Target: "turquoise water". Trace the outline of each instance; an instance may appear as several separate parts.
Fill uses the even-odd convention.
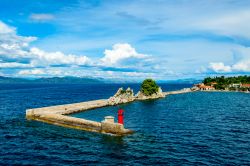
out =
[[[104,116],[110,115],[117,116],[117,110],[122,107],[125,111],[125,127],[136,131],[135,134],[123,137],[115,137],[65,128],[38,122],[25,120],[25,109],[29,108],[76,102],[109,97],[122,85],[114,85],[5,85],[1,85],[0,90],[0,165],[96,165],[100,164],[113,165],[150,165],[154,164],[161,165],[250,165],[250,107],[250,94],[238,93],[198,92],[168,96],[164,99],[136,102],[119,106],[102,108],[71,115],[72,116],[101,121]],[[165,84],[161,86],[166,90],[175,90],[192,85],[169,85]],[[132,84],[131,87],[138,89],[140,85]]]

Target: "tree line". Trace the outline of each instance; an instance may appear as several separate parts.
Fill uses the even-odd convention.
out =
[[[211,85],[213,83],[217,83],[214,85],[215,89],[224,89],[228,87],[229,87],[230,84],[250,84],[250,76],[244,75],[246,76],[241,76],[227,77],[223,76],[217,77],[210,78],[212,77],[208,77],[203,80],[203,83],[206,85]]]

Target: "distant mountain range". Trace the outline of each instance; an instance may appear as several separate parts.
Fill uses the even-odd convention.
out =
[[[187,79],[183,79],[169,80],[160,80],[156,82],[161,83],[176,84],[196,84],[202,82],[202,80],[201,79],[189,78]]]
[[[0,84],[12,84],[10,83],[17,84],[21,83],[26,84],[70,84],[91,84],[110,83],[141,83],[141,81],[127,80],[112,80],[100,78],[91,78],[71,77],[61,77],[41,78],[35,78],[31,79],[29,78],[24,78],[8,77],[0,76]],[[179,79],[177,80],[158,80],[157,83],[180,84],[193,84],[201,82],[203,80],[191,79]]]
[[[93,84],[103,83],[104,81],[104,80],[100,78],[101,79],[89,78],[71,77],[60,77],[42,78],[32,79],[22,78],[6,77],[0,76],[0,84],[11,83],[22,83],[26,84],[30,83],[35,84],[35,83],[48,84],[89,84],[89,83]]]

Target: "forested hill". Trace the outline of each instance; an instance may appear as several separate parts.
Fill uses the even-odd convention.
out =
[[[226,85],[240,83],[244,84],[249,83],[250,83],[250,76],[246,76],[245,74],[245,76],[229,77],[222,76],[220,77],[213,77],[215,78],[208,77],[203,80],[203,83],[207,85],[211,84],[212,82],[216,82],[218,84]]]

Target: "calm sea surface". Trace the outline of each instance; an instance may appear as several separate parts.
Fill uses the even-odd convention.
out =
[[[26,121],[25,116],[25,109],[30,108],[78,102],[96,99],[107,98],[115,93],[120,86],[129,86],[138,91],[139,85],[135,84],[128,85],[108,84],[103,85],[0,85],[0,165],[95,165],[99,164],[114,165],[230,165],[250,165],[250,94],[238,93],[220,93],[216,92],[212,93],[202,92],[189,93],[169,96],[163,99],[130,103],[129,104],[113,107],[102,108],[71,115],[72,116],[101,121],[104,116],[110,115],[117,116],[117,110],[122,107],[125,111],[125,127],[137,131],[133,135],[118,137],[69,129],[34,121]],[[173,85],[163,84],[162,87],[164,91],[180,89],[192,85]]]

